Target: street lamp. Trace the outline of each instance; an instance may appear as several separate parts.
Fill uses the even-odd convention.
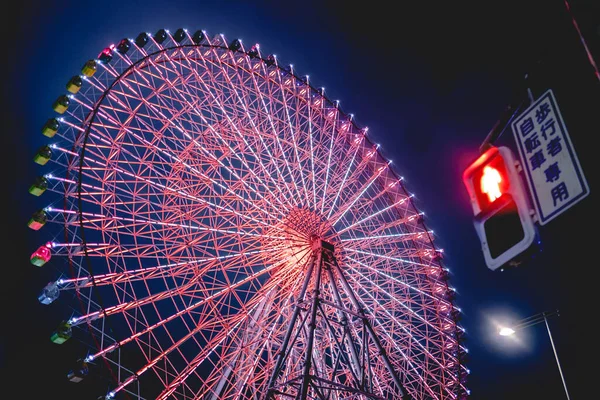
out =
[[[545,323],[554,354],[561,378],[566,396],[568,400],[570,399],[566,384],[557,353],[553,340],[548,322],[548,318],[554,316],[559,316],[559,311],[557,310],[550,312],[542,312],[516,322],[515,324],[509,327],[499,327],[498,334],[502,336],[510,336],[514,334],[518,331],[533,325],[543,322]]]
[[[502,327],[499,331],[499,335],[504,336],[509,336],[515,333],[515,330],[509,327]]]

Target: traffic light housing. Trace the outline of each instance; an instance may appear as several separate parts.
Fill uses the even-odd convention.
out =
[[[504,266],[516,263],[518,256],[530,248],[536,237],[536,231],[530,210],[528,197],[518,172],[512,152],[509,148],[492,146],[475,160],[463,173],[463,181],[469,194],[474,216],[474,225],[481,242],[483,254],[488,268],[495,270]]]

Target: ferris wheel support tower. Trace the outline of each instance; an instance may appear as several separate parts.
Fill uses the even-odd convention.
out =
[[[325,399],[331,397],[331,392],[338,391],[360,395],[372,399],[385,399],[384,394],[392,395],[396,398],[409,399],[398,375],[388,357],[368,317],[351,287],[348,283],[336,259],[334,246],[315,235],[311,238],[312,246],[312,255],[301,290],[272,374],[270,379],[267,400],[272,399],[275,394],[293,397],[302,400],[309,398]],[[372,363],[376,356],[380,357],[388,372],[395,388],[376,389],[383,382],[374,382],[372,374]],[[290,358],[297,342],[304,333],[306,341],[301,373],[286,369],[286,360]],[[334,339],[328,355],[314,351],[314,340],[317,335],[322,337],[327,333]],[[336,316],[322,312],[323,304],[337,309]],[[332,302],[322,295],[327,290],[334,301]],[[311,297],[307,298],[308,287],[312,281]],[[348,364],[348,368],[342,368],[343,363]],[[376,353],[371,352],[374,347]]]

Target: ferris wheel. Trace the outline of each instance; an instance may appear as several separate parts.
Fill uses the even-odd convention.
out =
[[[273,54],[263,55],[258,45],[245,48],[241,40],[227,41],[223,35],[161,30],[109,45],[66,81],[66,91],[53,102],[54,115],[43,124],[42,133],[51,139],[33,157],[43,170],[28,191],[47,200],[28,222],[31,229],[48,231],[48,238],[30,257],[35,266],[52,265],[62,273],[44,287],[38,300],[45,305],[76,299],[77,310],[60,323],[50,339],[60,345],[76,334],[93,344],[67,378],[76,383],[86,378],[92,365],[110,369],[115,379],[105,398],[252,399],[458,399],[467,397],[464,337],[440,253],[401,178],[354,119],[289,65],[281,65]]]

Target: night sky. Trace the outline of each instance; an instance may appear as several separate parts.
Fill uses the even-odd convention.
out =
[[[566,399],[546,329],[540,324],[520,332],[521,342],[509,345],[495,334],[494,320],[524,318],[542,311],[560,309],[560,316],[549,323],[572,400],[586,399],[594,386],[585,366],[598,334],[589,326],[596,313],[597,239],[597,136],[600,131],[600,85],[562,0],[394,2],[359,2],[115,1],[101,1],[14,2],[15,12],[4,10],[2,63],[3,129],[3,274],[0,334],[0,382],[17,390],[16,398],[96,398],[107,391],[67,381],[65,374],[77,350],[52,344],[48,336],[63,316],[58,305],[44,306],[36,300],[41,288],[57,274],[50,268],[40,269],[28,263],[31,252],[41,244],[38,234],[27,228],[26,222],[40,204],[26,191],[35,177],[43,171],[31,160],[36,149],[47,141],[39,130],[51,112],[51,104],[74,72],[106,46],[145,31],[184,28],[224,34],[228,39],[241,38],[245,44],[260,43],[263,54],[276,53],[281,64],[293,64],[298,75],[310,75],[312,85],[326,88],[326,96],[335,101],[380,143],[383,156],[393,161],[424,215],[427,227],[435,231],[435,244],[445,250],[444,264],[451,270],[450,284],[457,289],[456,303],[461,307],[470,374],[468,383],[473,399]],[[472,213],[461,172],[478,156],[479,146],[508,105],[525,99],[528,85],[536,96],[553,89],[592,194],[539,230],[543,249],[518,267],[501,272],[487,269],[472,222]],[[571,0],[570,5],[596,62],[600,64],[600,1]],[[507,128],[496,144],[516,149],[512,131]]]

